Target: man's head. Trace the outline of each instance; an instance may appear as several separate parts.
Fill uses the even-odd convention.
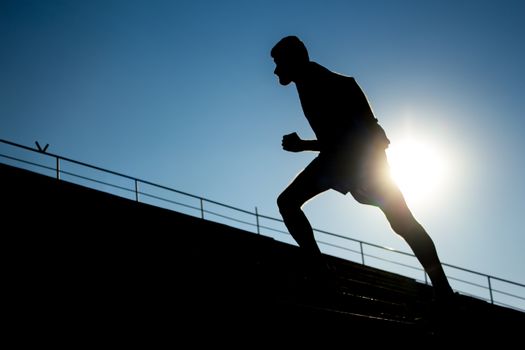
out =
[[[297,36],[287,36],[280,40],[271,50],[271,57],[273,57],[276,67],[274,72],[279,78],[279,82],[283,85],[287,85],[296,80],[302,69],[309,61],[309,57],[308,52],[303,42]]]

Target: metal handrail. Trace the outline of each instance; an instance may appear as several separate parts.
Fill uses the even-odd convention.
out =
[[[6,155],[0,153],[0,157],[56,171],[56,178],[60,180],[60,174],[65,174],[134,193],[136,201],[140,201],[139,195],[167,202],[200,211],[202,220],[208,214],[213,215],[235,221],[239,223],[256,227],[256,231],[259,235],[262,228],[273,231],[286,234],[287,232],[259,224],[261,219],[284,223],[282,219],[260,214],[255,206],[255,212],[249,211],[203,197],[192,194],[128,175],[48,152],[46,150],[36,149],[6,140],[0,139],[1,143],[54,158],[56,164],[55,168]],[[381,258],[364,252],[363,246],[372,247],[407,256],[414,257],[416,255],[388,247],[363,241],[346,236],[314,228],[314,231],[331,236],[358,243],[360,248],[358,251],[319,240],[319,243],[335,247],[344,250],[360,254],[362,264],[365,264],[365,256],[402,266],[423,271],[425,283],[428,279],[423,269],[410,266],[393,260]],[[134,184],[134,190],[65,171],[61,169],[61,162],[66,162],[78,165],[131,180]],[[478,297],[489,301],[494,304],[510,306],[494,300],[494,293],[498,293],[525,301],[525,297],[518,296],[510,293],[494,289],[491,281],[499,281],[519,287],[525,288],[525,284],[516,282],[446,263],[442,263],[442,265],[461,271],[487,278],[487,286],[476,284],[456,278],[453,279],[482,288],[487,289],[489,293],[489,298]],[[176,202],[162,197],[139,191],[139,184],[147,185],[199,200],[200,206],[198,207]],[[204,209],[204,203],[212,204],[238,212],[255,216],[255,224]],[[518,307],[519,311],[525,311]]]

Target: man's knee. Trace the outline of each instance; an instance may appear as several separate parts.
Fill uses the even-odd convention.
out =
[[[287,212],[295,210],[300,209],[301,205],[289,192],[285,191],[279,195],[277,199],[277,204],[280,212],[283,214],[287,213]]]
[[[277,199],[277,204],[279,209],[281,213],[284,211],[289,207],[289,203],[286,195],[285,192],[284,192],[280,194]]]

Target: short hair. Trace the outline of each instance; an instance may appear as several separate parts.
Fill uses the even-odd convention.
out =
[[[309,61],[309,55],[305,45],[297,36],[286,36],[279,41],[271,50],[271,57],[275,58],[286,57],[295,60],[305,61]]]

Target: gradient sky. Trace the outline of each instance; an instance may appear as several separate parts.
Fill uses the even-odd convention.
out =
[[[525,122],[523,116],[525,109],[525,1],[441,1],[304,1],[273,1],[45,0],[0,0],[0,138],[30,146],[50,143],[48,151],[240,207],[279,218],[275,198],[296,174],[314,157],[313,153],[293,154],[281,150],[281,136],[294,131],[307,138],[314,137],[302,113],[294,85],[283,87],[278,84],[269,50],[283,36],[293,34],[300,36],[309,49],[311,59],[335,71],[355,77],[368,96],[377,117],[395,146],[413,137],[437,149],[447,164],[447,173],[440,187],[409,203],[415,215],[433,238],[442,261],[525,284],[525,232],[523,225],[525,210]],[[393,233],[379,209],[358,204],[352,197],[328,191],[304,207],[315,227],[409,252],[408,246]]]

